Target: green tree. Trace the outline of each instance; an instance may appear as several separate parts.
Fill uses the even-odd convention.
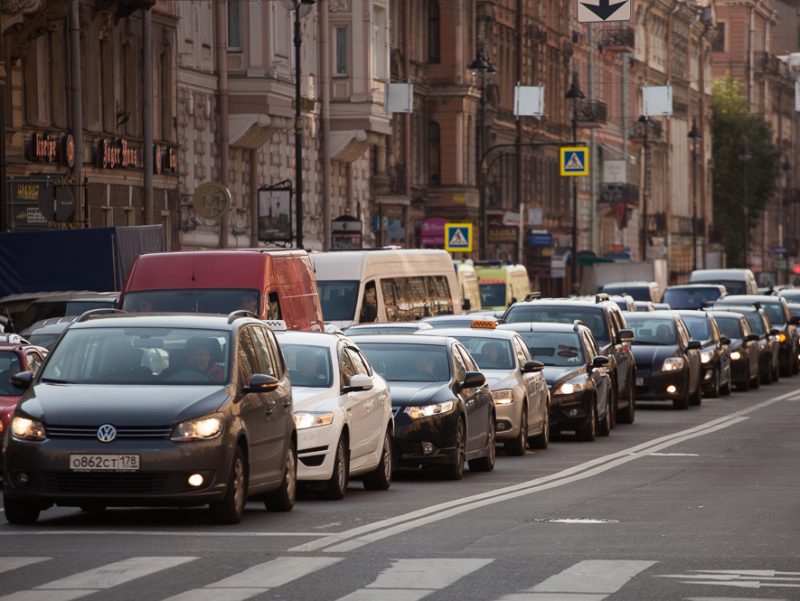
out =
[[[778,149],[771,143],[771,130],[763,115],[750,113],[747,101],[743,93],[741,83],[729,76],[714,81],[712,91],[712,132],[713,138],[712,153],[714,169],[713,190],[713,208],[714,228],[725,247],[729,267],[745,267],[745,240],[752,240],[752,232],[763,216],[764,209],[774,191],[780,156]]]

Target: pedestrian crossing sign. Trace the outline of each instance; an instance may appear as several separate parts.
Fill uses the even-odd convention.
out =
[[[473,226],[469,223],[445,223],[445,250],[453,252],[472,252],[473,242]]]
[[[571,147],[560,147],[560,174],[563,176],[589,176],[589,158],[588,147],[582,146],[575,146]]]

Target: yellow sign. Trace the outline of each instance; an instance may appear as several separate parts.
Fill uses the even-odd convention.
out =
[[[560,174],[563,176],[589,176],[589,148],[584,146],[575,146],[573,147],[560,147]]]
[[[471,252],[473,245],[473,227],[471,223],[446,223],[444,232],[445,250],[453,252]]]

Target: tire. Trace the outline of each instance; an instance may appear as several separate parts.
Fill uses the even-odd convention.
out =
[[[720,389],[721,391],[720,382],[721,376],[720,369],[715,369],[714,374],[714,383],[711,389],[709,394],[709,398],[718,398],[720,395]]]
[[[541,433],[529,438],[529,444],[531,448],[538,449],[545,449],[549,446],[550,436],[549,411],[549,402],[545,409],[544,419]]]
[[[612,392],[610,402],[611,414],[610,425],[611,430],[616,426],[618,409],[619,403],[619,393],[618,388],[612,386]],[[633,385],[634,380],[631,377],[629,384],[629,391]]]
[[[504,449],[507,455],[514,456],[521,456],[525,455],[528,438],[528,414],[527,403],[523,403],[522,412],[520,422],[520,433],[515,439],[506,441],[504,443]]]
[[[684,392],[681,397],[677,399],[673,399],[673,409],[678,410],[687,410],[689,407],[690,401],[688,389],[688,380],[687,382],[687,386],[684,387]]]
[[[9,497],[4,494],[3,499],[5,518],[8,523],[22,525],[35,523],[37,521],[41,511],[39,506],[29,501]]]
[[[613,412],[612,407],[609,402],[606,409],[605,416],[602,420],[599,420],[597,431],[599,436],[606,437],[610,435],[612,427],[611,416]]]
[[[629,390],[629,404],[624,410],[618,410],[617,421],[624,424],[633,424],[635,420],[635,396],[633,387],[631,386]]]
[[[597,435],[597,412],[596,399],[593,399],[590,407],[590,415],[585,426],[577,430],[576,433],[578,440],[586,442],[591,442],[595,440]]]
[[[752,380],[748,377],[743,383],[736,385],[736,390],[742,392],[746,392],[750,390],[752,384]],[[756,383],[758,380],[758,378],[756,378]]]
[[[297,459],[296,450],[293,444],[290,444],[287,455],[283,481],[278,489],[268,495],[265,500],[265,505],[269,511],[273,511],[286,512],[291,511],[295,503],[297,491]]]
[[[349,476],[349,471],[348,450],[346,446],[345,436],[341,436],[336,447],[332,476],[325,484],[324,493],[325,498],[332,500],[341,500],[345,496],[348,484]]]
[[[729,374],[728,380],[725,385],[720,388],[720,393],[721,395],[726,397],[731,395],[732,390],[731,375]]]
[[[393,438],[390,430],[387,426],[387,430],[384,437],[383,447],[380,462],[374,471],[364,475],[362,480],[365,490],[389,490],[392,481],[393,461]]]
[[[771,358],[770,363],[763,371],[759,365],[759,372],[760,384],[764,385],[768,385],[772,383],[772,379]]]
[[[778,381],[780,376],[780,370],[779,363],[778,365],[774,365],[772,366],[771,375],[771,382],[774,383]]]
[[[495,420],[495,416],[491,414],[488,426],[487,437],[487,455],[482,457],[471,460],[468,463],[470,471],[479,472],[489,472],[494,470],[496,459],[496,443]]]
[[[457,422],[456,441],[456,452],[450,463],[443,467],[441,471],[443,478],[450,480],[462,480],[464,472],[464,466],[466,459],[466,430],[463,417],[459,417]]]
[[[240,522],[243,516],[247,498],[248,478],[246,461],[241,447],[237,445],[232,463],[225,497],[221,501],[210,503],[210,511],[215,522],[222,524],[235,524]]]
[[[699,406],[702,401],[702,383],[698,382],[697,388],[695,392],[689,396],[689,404],[693,406]]]

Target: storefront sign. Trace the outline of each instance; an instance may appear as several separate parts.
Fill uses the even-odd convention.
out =
[[[6,183],[7,199],[6,214],[11,231],[36,230],[47,229],[50,225],[47,218],[40,209],[41,204],[49,201],[52,205],[56,185],[64,181],[63,175],[55,174],[41,174],[22,177],[9,177]]]
[[[420,224],[420,237],[421,245],[425,247],[432,247],[443,248],[444,244],[444,235],[446,219],[439,217],[431,217],[422,220]]]
[[[532,247],[538,247],[545,248],[553,246],[553,235],[548,231],[534,231],[528,234],[528,244]]]
[[[134,148],[124,139],[118,140],[102,139],[98,142],[95,162],[97,167],[106,169],[121,168],[141,168],[140,149]]]
[[[28,147],[27,157],[31,161],[60,164],[69,167],[73,167],[75,158],[75,154],[74,139],[71,134],[67,134],[60,137],[55,137],[45,133],[36,132],[32,135]]]
[[[494,227],[489,227],[488,237],[488,241],[496,243],[511,242],[517,242],[519,234],[519,228],[511,227],[502,227],[496,226]]]

